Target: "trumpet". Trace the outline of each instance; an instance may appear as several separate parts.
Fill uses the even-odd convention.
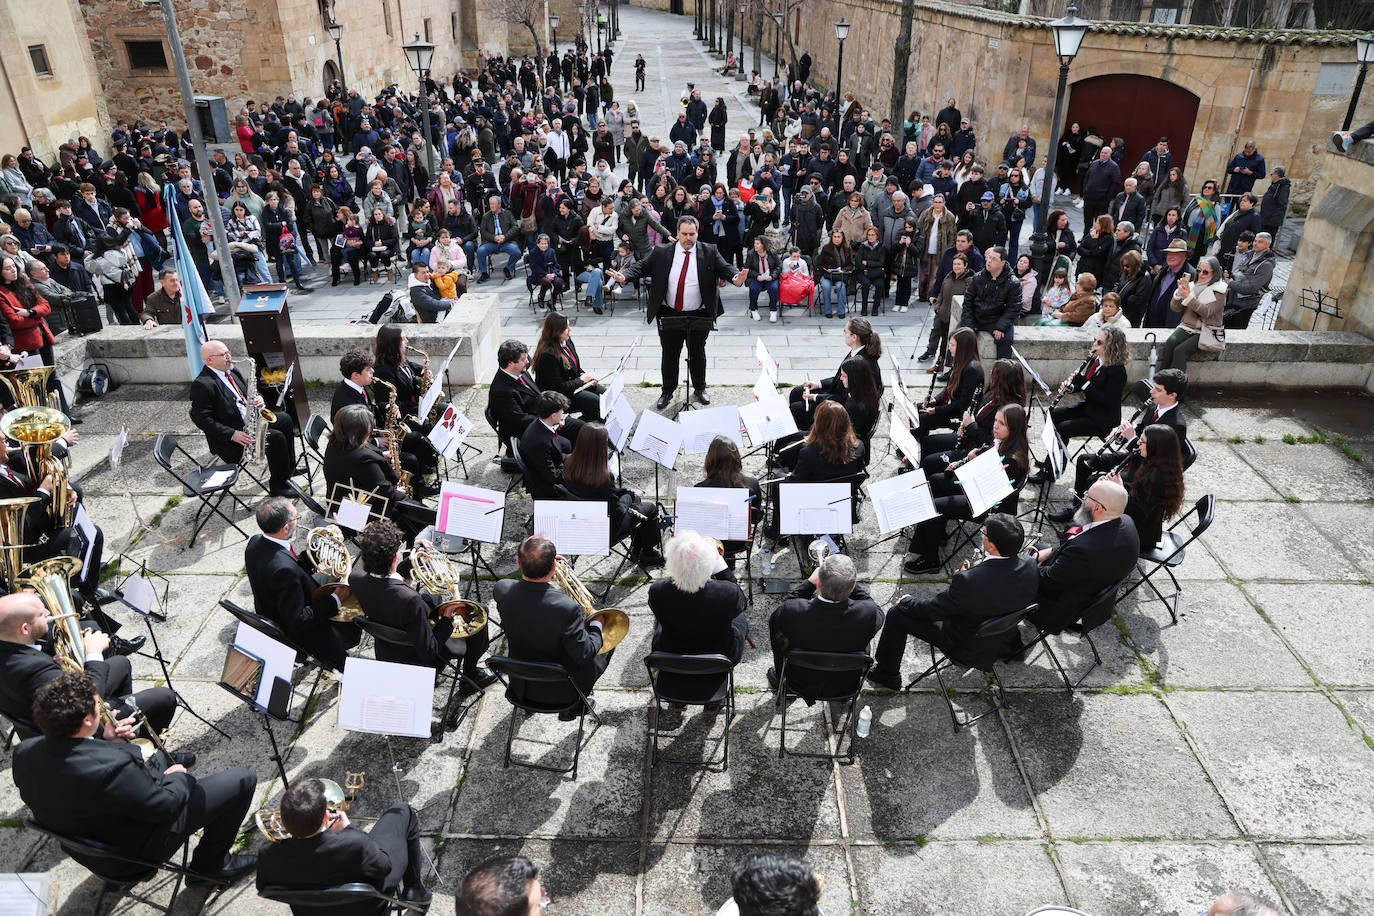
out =
[[[316,588],[313,598],[317,602],[340,586],[348,585],[348,576],[353,566],[353,558],[347,548],[340,528],[335,524],[310,529],[307,535],[306,553],[317,571],[332,579]],[[364,613],[355,596],[350,596],[341,606],[339,612],[330,619],[336,622],[347,623]]]
[[[623,640],[629,629],[629,617],[623,610],[612,608],[598,610],[594,609],[592,596],[577,576],[566,559],[560,556],[556,558],[553,574],[553,582],[582,608],[585,620],[589,621],[594,617],[599,616],[603,617],[603,645],[597,654],[604,654],[612,650]]]
[[[411,571],[413,579],[428,591],[438,597],[440,603],[430,615],[431,626],[437,625],[443,617],[453,616],[452,638],[464,638],[474,635],[485,627],[488,621],[486,610],[478,603],[462,599],[459,594],[460,570],[449,558],[436,549],[417,546],[410,551]]]
[[[365,783],[365,772],[346,772],[343,786],[333,780],[326,778],[319,778],[323,786],[327,810],[331,813],[346,812]],[[285,828],[280,815],[280,808],[274,809],[259,809],[255,816],[255,822],[260,832],[271,842],[281,842],[291,838],[291,834]]]

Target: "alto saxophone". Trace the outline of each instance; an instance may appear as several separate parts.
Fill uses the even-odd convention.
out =
[[[398,489],[405,491],[409,496],[411,472],[402,469],[401,456],[401,445],[406,434],[410,432],[409,428],[404,424],[397,406],[397,389],[393,384],[380,380],[375,380],[375,384],[379,384],[390,390],[389,399],[386,409],[390,462],[398,478]]]
[[[407,345],[406,349],[419,355],[423,358],[423,363],[420,378],[420,389],[417,401],[417,413],[418,411],[418,404],[423,402],[434,380],[430,365],[430,358],[427,352],[419,348]],[[439,402],[437,398],[426,417],[413,417],[418,424],[432,424],[437,418],[439,407]]]
[[[254,406],[258,397],[257,384],[257,367],[256,362],[251,356],[234,362],[251,364],[245,378],[247,409],[255,413],[251,459],[255,463],[262,463],[265,459],[265,444],[269,425],[276,421],[276,414],[264,406],[259,408]]]

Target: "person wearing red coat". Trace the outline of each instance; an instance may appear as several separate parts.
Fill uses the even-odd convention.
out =
[[[6,256],[0,257],[0,311],[13,336],[13,350],[40,354],[43,366],[55,365],[53,344],[55,339],[45,320],[50,313],[50,305],[31,284],[18,257]],[[61,400],[66,411],[65,395]]]

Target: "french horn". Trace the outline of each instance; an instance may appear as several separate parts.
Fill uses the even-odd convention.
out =
[[[431,625],[436,625],[443,618],[451,615],[453,619],[452,638],[466,638],[475,634],[488,624],[487,610],[478,603],[461,598],[459,588],[461,575],[458,567],[446,556],[436,549],[417,547],[410,554],[412,576],[424,589],[437,597],[440,603],[430,616]]]

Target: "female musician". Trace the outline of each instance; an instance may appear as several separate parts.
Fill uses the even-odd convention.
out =
[[[862,468],[866,454],[864,446],[856,437],[848,412],[838,402],[826,401],[817,406],[813,424],[800,451],[795,467],[786,482],[822,482],[850,476],[859,472]]]
[[[839,384],[833,394],[823,402],[843,406],[850,419],[850,425],[864,448],[863,464],[867,465],[867,453],[872,434],[875,430],[880,408],[877,390],[868,361],[861,357],[853,356],[842,362],[838,375]],[[775,465],[791,469],[796,465],[800,454],[800,443],[796,441],[800,434],[786,438],[787,442],[776,451]]]
[[[1062,442],[1066,443],[1075,436],[1105,436],[1121,422],[1121,402],[1127,379],[1126,367],[1131,358],[1124,333],[1119,328],[1106,327],[1096,330],[1092,346],[1092,355],[1081,370],[1067,381],[1068,391],[1082,391],[1085,397],[1080,403],[1066,407],[1055,407],[1051,412],[1051,420]],[[1048,462],[1042,462],[1040,469],[1029,481],[1033,486],[1052,480]]]
[[[959,461],[948,465],[945,471],[932,475],[929,481],[934,504],[942,515],[917,524],[911,543],[911,555],[904,564],[905,571],[916,574],[936,571],[940,568],[939,549],[945,539],[946,519],[970,519],[974,517],[970,502],[962,493],[954,469],[981,453],[984,449],[973,449]],[[997,409],[992,434],[1003,467],[1016,491],[996,505],[998,510],[1015,514],[1019,492],[1024,483],[1029,464],[1026,411],[1018,404],[1012,403]]]
[[[751,497],[750,508],[751,525],[758,514],[762,501],[762,492],[759,480],[743,473],[741,455],[732,439],[718,434],[713,440],[706,454],[704,462],[705,479],[697,483],[695,487],[730,488],[748,488]],[[748,549],[749,544],[745,541],[723,541],[727,559]]]
[[[387,457],[372,443],[373,419],[371,410],[364,404],[351,404],[340,409],[333,418],[333,429],[324,455],[324,472],[326,491],[332,495],[336,484],[348,486],[365,493],[372,492],[389,500],[386,515],[407,531],[412,538],[420,528],[399,513],[399,503],[408,498],[408,492],[398,486],[399,478]]]
[[[998,408],[1010,403],[1026,407],[1028,394],[1024,371],[1014,359],[999,359],[993,365],[985,392],[977,405],[973,405],[964,413],[957,431],[933,433],[926,437],[925,446],[927,450],[921,465],[928,476],[945,470],[951,462],[965,456],[969,448],[981,448],[993,443],[993,429]]]
[[[54,344],[55,339],[44,318],[50,313],[50,305],[31,283],[19,258],[11,255],[2,255],[0,259],[0,315],[12,331],[14,350],[38,353],[43,366],[55,365]],[[54,374],[49,383],[49,390],[55,389],[60,393],[63,412],[67,410],[66,399]],[[10,400],[6,391],[4,401]]]
[[[848,352],[846,360],[856,357],[864,359],[868,363],[879,397],[884,389],[880,361],[883,351],[881,338],[867,318],[851,316],[844,324],[843,333]],[[839,371],[834,375],[818,382],[809,380],[798,386],[794,386],[789,394],[790,408],[799,429],[809,428],[813,412],[812,405],[806,402],[836,397],[838,393],[843,394]]]
[[[426,389],[423,383],[423,366],[404,357],[408,346],[408,337],[402,325],[387,324],[378,330],[375,346],[374,379],[396,386],[396,403],[403,417],[413,417],[409,424],[413,428],[401,446],[403,453],[412,453],[426,472],[434,470],[438,462],[438,456],[427,437],[432,425],[425,417],[418,417],[419,406]],[[447,403],[441,396],[435,416],[441,415]],[[385,389],[380,387],[374,390],[385,393]]]
[[[586,421],[601,420],[599,397],[606,389],[596,383],[595,377],[583,371],[575,345],[571,338],[571,326],[568,318],[560,312],[550,312],[546,317],[532,359],[537,386],[543,391],[556,390],[568,396],[574,410]],[[586,390],[575,393],[577,389],[589,382],[594,383]]]
[[[976,331],[962,326],[950,336],[947,351],[950,370],[946,387],[937,398],[929,398],[919,409],[921,413],[921,427],[914,431],[923,452],[927,451],[925,440],[934,432],[956,426],[966,411],[971,407],[975,389],[982,388],[985,373],[978,358]]]
[[[1126,459],[1119,471],[1107,475],[1106,479],[1121,483],[1128,490],[1129,498],[1125,513],[1135,522],[1142,549],[1148,549],[1159,543],[1165,521],[1177,514],[1184,497],[1184,475],[1179,438],[1174,428],[1161,424],[1147,426],[1137,443],[1138,452]]]
[[[657,504],[639,501],[632,490],[616,486],[609,467],[610,441],[606,428],[601,423],[591,422],[583,426],[562,469],[564,486],[577,500],[602,500],[608,505],[612,543],[629,536],[631,557],[641,566],[648,567],[662,565]]]

